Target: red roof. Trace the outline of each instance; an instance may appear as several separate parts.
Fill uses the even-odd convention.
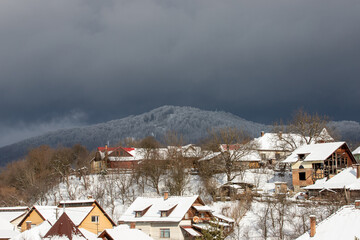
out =
[[[108,149],[107,147],[108,151],[113,151],[118,149],[121,148],[128,152],[131,151],[132,151],[136,148],[123,148],[120,146],[118,147],[108,147]],[[98,151],[105,152],[106,149],[106,147],[98,147],[98,149],[97,147]]]
[[[113,151],[119,148],[122,148],[120,147],[108,147],[108,149],[107,147],[108,151]],[[98,147],[98,151],[104,152],[106,149],[106,147]]]
[[[240,145],[238,144],[221,144],[222,148],[225,150],[238,150],[240,147]]]
[[[131,151],[135,150],[135,148],[123,148],[124,150],[128,152]]]
[[[86,239],[84,236],[71,220],[65,212],[64,212],[56,222],[49,230],[44,237],[45,238],[52,236],[66,236],[69,238],[68,239],[72,240],[72,237],[75,235],[82,237],[85,239]]]

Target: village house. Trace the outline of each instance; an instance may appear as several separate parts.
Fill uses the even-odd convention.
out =
[[[63,212],[60,216],[52,225],[49,221],[45,221],[40,224],[29,229],[12,238],[12,240],[60,240],[58,239],[67,240],[98,240],[97,235],[87,230],[82,228],[78,228],[66,213],[67,212]]]
[[[270,164],[274,164],[284,159],[291,154],[293,150],[307,143],[305,138],[299,134],[291,133],[284,133],[280,132],[276,133],[266,133],[262,131],[259,137],[253,140],[257,146],[257,150],[260,156],[262,161]],[[330,135],[325,127],[319,135],[319,137],[312,142],[315,143],[333,142],[334,140]]]
[[[29,212],[26,215],[20,222],[17,226],[23,231],[28,230],[46,221],[52,224],[56,222],[62,212],[65,211],[67,215],[74,223],[77,227],[82,228],[95,234],[101,233],[104,229],[114,228],[112,227],[116,225],[113,221],[98,203],[95,199],[85,200],[63,201],[57,206],[33,206]]]
[[[330,143],[323,143],[304,145],[297,149],[289,156],[283,162],[291,165],[292,172],[293,186],[295,191],[299,191],[301,187],[303,187],[314,184],[316,180],[327,178],[331,178],[346,168],[350,167],[357,162],[345,142],[332,142]]]
[[[332,240],[347,239],[352,240],[360,238],[360,230],[359,226],[360,218],[360,201],[355,201],[355,205],[348,205],[341,208],[336,212],[318,224],[316,224],[316,215],[310,216],[310,230],[306,232],[295,240]]]
[[[220,222],[225,232],[231,231],[234,221],[229,218],[225,218],[216,217],[208,206],[206,206],[199,196],[184,197],[176,196],[169,197],[167,192],[163,197],[148,198],[144,197],[138,197],[120,218],[119,221],[120,224],[126,224],[133,228],[141,230],[156,240],[165,238],[174,240],[193,239],[201,236],[201,230],[207,228],[213,222]]]
[[[143,159],[143,156],[139,150],[134,148],[112,147],[104,146],[106,147],[98,147],[94,157],[90,163],[92,173],[100,173],[103,171],[110,169],[133,169],[139,162],[139,161]]]
[[[165,148],[145,149],[147,148],[134,148],[112,147],[108,147],[106,144],[105,147],[98,147],[94,158],[90,161],[91,169],[91,173],[100,173],[104,171],[131,170],[135,169],[141,162],[145,160],[150,159],[157,161],[165,161],[170,160],[175,157],[178,159],[180,157],[188,162],[189,169],[193,167],[195,161],[200,158],[201,154],[201,148],[191,144],[184,146],[169,146]]]

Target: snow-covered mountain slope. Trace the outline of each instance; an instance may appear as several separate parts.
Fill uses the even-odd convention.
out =
[[[259,135],[261,131],[270,129],[266,125],[248,121],[232,114],[224,112],[212,111],[206,111],[190,107],[164,106],[143,114],[124,118],[103,123],[77,128],[55,131],[36,137],[30,138],[14,144],[0,148],[0,165],[18,158],[26,154],[29,149],[45,144],[53,147],[62,146],[69,147],[75,144],[79,143],[86,146],[90,150],[103,145],[109,141],[112,144],[116,144],[121,140],[128,137],[132,137],[136,139],[142,138],[150,135],[155,137],[160,140],[165,133],[170,130],[175,131],[182,134],[186,143],[194,143],[206,136],[208,129],[215,128],[229,127],[229,126],[243,129],[253,136]]]

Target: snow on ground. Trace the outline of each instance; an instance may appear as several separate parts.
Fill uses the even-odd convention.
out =
[[[293,239],[305,232],[308,228],[308,216],[312,214],[317,214],[320,220],[328,216],[337,209],[324,205],[314,205],[313,202],[303,201],[295,201],[289,197],[284,204],[279,203],[274,197],[275,182],[287,182],[291,187],[291,173],[286,173],[282,175],[271,170],[265,169],[251,169],[246,171],[232,181],[237,182],[244,182],[253,184],[256,188],[258,193],[261,193],[261,197],[257,197],[248,202],[242,201],[212,202],[210,196],[206,195],[199,176],[190,174],[184,195],[200,195],[205,202],[216,212],[234,218],[236,221],[235,232],[226,239],[264,239],[266,234],[268,239],[279,239],[280,232],[284,235],[282,239]],[[139,196],[158,196],[155,189],[147,185],[132,179],[130,174],[124,173],[122,174],[94,175],[90,175],[80,179],[73,176],[61,183],[50,192],[39,204],[56,205],[62,200],[74,199],[85,199],[90,196],[96,199],[110,216],[116,222],[134,200]],[[225,174],[220,174],[215,176],[217,188],[227,182]],[[164,179],[159,185],[160,193],[166,190]]]

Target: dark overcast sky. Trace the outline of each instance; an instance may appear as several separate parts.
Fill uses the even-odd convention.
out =
[[[0,127],[0,146],[23,138],[49,130],[111,120],[133,114],[138,114],[163,105],[193,106],[208,110],[225,110],[249,120],[267,123],[286,118],[297,108],[303,107],[308,111],[328,115],[334,120],[360,120],[360,0],[223,0],[100,0],[0,0],[0,106],[1,110]]]

